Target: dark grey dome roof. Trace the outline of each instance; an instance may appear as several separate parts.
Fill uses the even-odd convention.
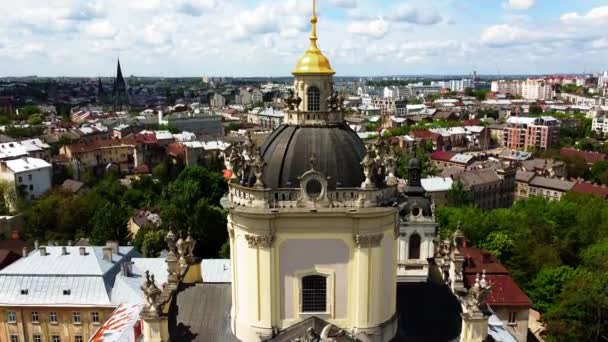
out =
[[[420,160],[416,157],[415,157],[411,159],[410,160],[408,164],[408,168],[414,168],[421,169],[421,164]]]
[[[307,126],[281,125],[266,139],[261,149],[262,156],[266,164],[263,176],[266,187],[273,188],[291,188],[300,186],[298,178],[311,169],[310,159],[315,156],[315,169],[329,177],[329,187],[360,187],[365,178],[360,164],[366,153],[366,147],[356,133],[345,124],[321,127]]]
[[[416,209],[420,210],[420,214],[425,217],[429,217],[432,216],[432,210],[431,203],[430,199],[424,196],[417,196],[411,197],[407,196],[405,201],[400,206],[400,214],[403,218],[413,213]]]

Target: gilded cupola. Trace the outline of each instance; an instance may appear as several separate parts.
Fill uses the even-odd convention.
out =
[[[294,71],[291,73],[294,75],[334,75],[335,71],[331,67],[330,63],[327,57],[323,55],[323,54],[316,44],[318,39],[316,25],[317,25],[316,6],[316,0],[313,0],[313,12],[311,20],[312,28],[310,39],[310,47],[299,60]]]

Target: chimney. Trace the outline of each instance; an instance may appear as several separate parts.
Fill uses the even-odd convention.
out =
[[[68,246],[72,246],[73,245],[73,241],[72,240],[68,240],[67,244]]]
[[[28,255],[28,247],[23,247],[22,250],[22,255],[23,257],[27,257]]]
[[[106,261],[112,262],[112,257],[113,251],[112,247],[106,246],[107,247],[103,247],[103,260],[107,260]]]
[[[63,246],[61,248],[61,255],[67,255],[67,247]]]
[[[42,256],[46,256],[47,255],[46,251],[46,247],[43,246],[38,248],[40,252],[41,257]]]
[[[113,253],[118,254],[119,252],[119,242],[117,241],[107,241],[106,243],[106,247],[110,247],[112,249]]]
[[[84,247],[79,247],[79,255],[84,256],[86,255],[86,248]]]
[[[123,276],[128,277],[132,275],[132,268],[133,262],[129,261],[128,261],[121,264],[121,271]]]
[[[34,248],[35,250],[39,249],[39,240],[35,240],[34,243]]]

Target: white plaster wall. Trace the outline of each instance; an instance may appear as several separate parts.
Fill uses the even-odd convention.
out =
[[[281,319],[291,319],[299,317],[294,317],[294,313],[299,309],[294,307],[296,302],[294,295],[294,281],[297,281],[295,275],[298,272],[307,271],[316,267],[335,272],[335,315],[337,319],[343,319],[347,318],[348,279],[348,273],[349,251],[348,247],[342,240],[290,239],[282,243],[279,248],[280,252],[279,262],[281,289]]]

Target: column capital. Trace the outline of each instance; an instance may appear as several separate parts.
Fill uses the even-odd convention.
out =
[[[378,233],[380,234],[358,234],[354,235],[354,241],[357,247],[359,248],[376,247],[380,246],[381,241],[383,237],[383,233]]]
[[[256,235],[246,234],[245,237],[247,241],[250,248],[258,248],[256,247],[265,248],[269,248],[271,247],[273,242],[274,242],[274,235]]]

